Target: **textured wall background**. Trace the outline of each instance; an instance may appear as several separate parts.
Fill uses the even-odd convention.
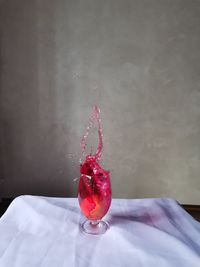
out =
[[[105,167],[112,170],[113,197],[135,198],[152,197],[172,197],[183,203],[200,204],[200,48],[200,0],[194,0],[56,0],[15,0],[1,0],[0,5],[0,178],[1,187],[0,192],[3,196],[14,196],[20,194],[35,194],[65,196],[75,196],[77,184],[72,181],[79,173],[78,163],[80,150],[79,144],[93,104],[97,103],[101,107],[104,132],[104,147],[103,160]]]

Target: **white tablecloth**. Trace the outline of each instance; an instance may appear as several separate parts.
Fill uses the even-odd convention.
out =
[[[196,221],[178,205],[176,201],[169,199],[151,199],[131,200],[113,199],[111,207],[105,218],[110,223],[110,228],[104,235],[98,236],[93,236],[82,233],[78,224],[84,219],[80,212],[77,199],[51,198],[33,196],[21,196],[14,200],[0,220],[0,267],[67,267],[111,267],[130,267],[200,267],[200,224]]]

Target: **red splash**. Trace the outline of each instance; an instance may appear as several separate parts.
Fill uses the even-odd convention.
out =
[[[79,183],[78,192],[78,197],[80,206],[83,213],[88,219],[93,220],[100,220],[107,212],[110,206],[111,202],[111,194],[112,196],[111,188],[109,171],[105,170],[100,166],[99,161],[101,157],[103,145],[103,137],[101,124],[100,117],[100,111],[98,107],[94,106],[92,114],[90,118],[90,126],[87,127],[86,133],[83,138],[81,144],[85,158],[84,162],[80,166],[80,173],[81,175]],[[86,142],[89,132],[89,131],[93,124],[96,119],[98,124],[98,128],[99,142],[96,154],[94,155],[85,155]]]

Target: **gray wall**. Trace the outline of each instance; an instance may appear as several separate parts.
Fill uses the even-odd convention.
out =
[[[47,0],[14,0],[1,0],[0,5],[0,170],[1,195],[7,197],[22,194],[38,194],[56,196],[75,196],[77,185],[73,180],[79,173],[80,142],[93,104],[97,103],[101,107],[104,132],[104,146],[103,161],[105,168],[111,169],[113,197],[135,198],[152,197],[172,197],[183,203],[200,204],[200,53],[200,0],[194,0]]]

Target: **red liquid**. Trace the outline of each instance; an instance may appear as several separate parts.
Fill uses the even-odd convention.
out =
[[[88,219],[93,220],[100,220],[107,212],[110,206],[111,202],[111,194],[112,196],[110,180],[109,171],[105,170],[100,166],[98,162],[101,156],[103,144],[102,139],[102,130],[100,120],[100,112],[96,105],[94,106],[92,114],[90,120],[90,126],[87,127],[87,131],[82,140],[81,144],[83,151],[83,155],[85,156],[85,160],[80,166],[80,173],[81,175],[79,183],[78,192],[78,196],[80,207],[83,213]],[[91,126],[96,119],[98,123],[99,144],[95,155],[85,155],[86,142]]]
[[[110,206],[111,202],[111,187],[109,173],[108,171],[102,169],[98,163],[96,162],[96,158],[93,156],[87,156],[85,161],[80,168],[81,174],[78,191],[78,197],[80,206],[83,213],[88,219],[93,220],[100,220],[107,212]]]

